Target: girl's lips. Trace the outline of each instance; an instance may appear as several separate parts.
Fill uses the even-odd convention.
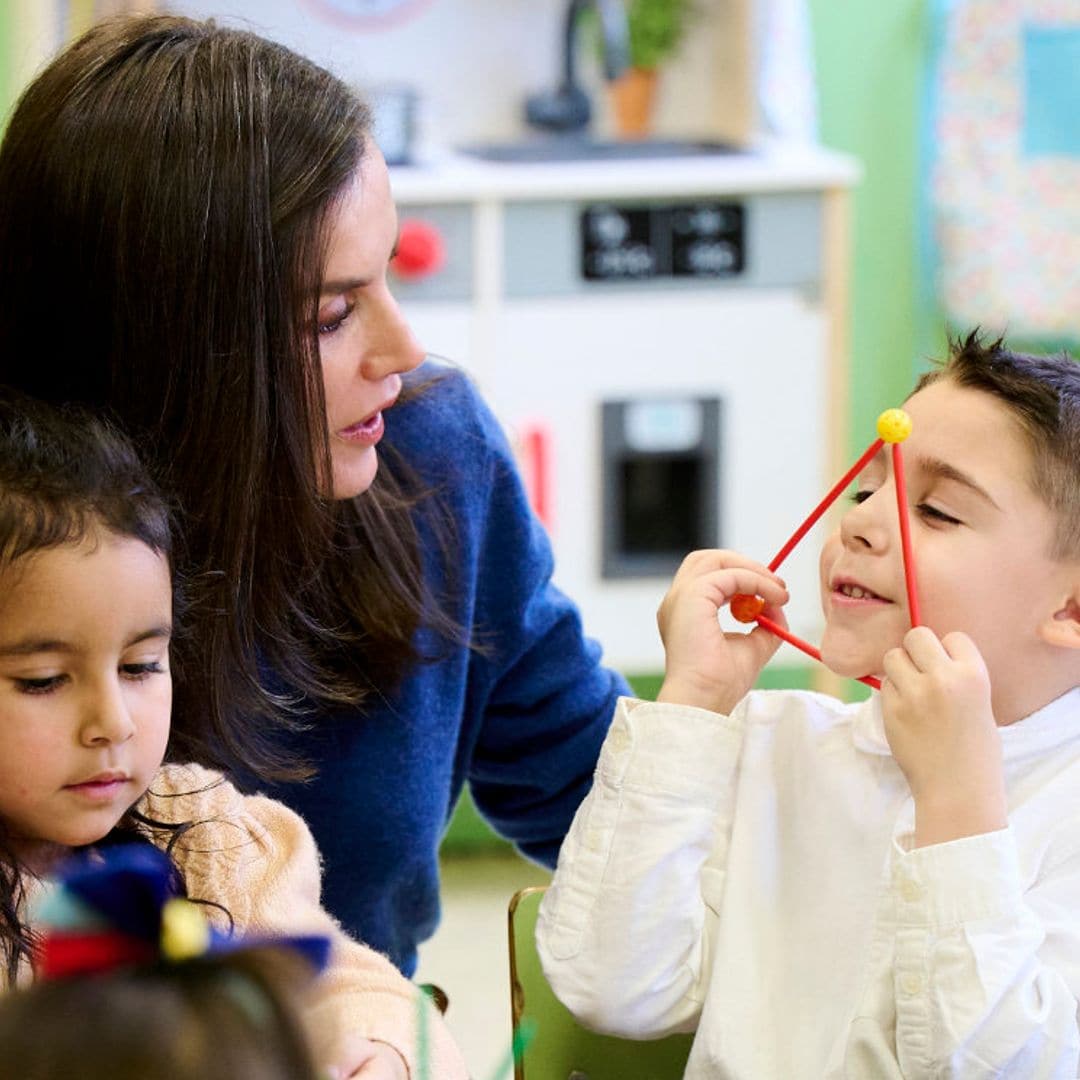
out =
[[[91,802],[109,802],[125,789],[129,782],[129,777],[112,777],[114,778],[92,780],[76,784],[68,785],[65,789],[82,797]]]

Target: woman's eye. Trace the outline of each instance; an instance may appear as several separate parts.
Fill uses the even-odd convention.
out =
[[[934,522],[957,525],[962,523],[958,519],[931,505],[926,503],[920,503],[917,507],[919,514],[926,519]]]
[[[141,680],[155,674],[163,674],[166,670],[159,661],[152,661],[148,662],[126,664],[122,666],[121,671],[125,677],[134,680]]]
[[[325,319],[320,319],[318,326],[318,333],[321,335],[329,335],[338,331],[347,320],[353,310],[353,305],[349,304],[343,309],[329,314]]]
[[[46,694],[60,687],[67,678],[63,674],[38,678],[19,678],[13,679],[19,692],[29,694]]]

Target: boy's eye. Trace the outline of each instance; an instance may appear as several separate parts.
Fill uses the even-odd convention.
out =
[[[166,670],[159,661],[148,661],[150,662],[133,663],[122,665],[121,670],[125,677],[132,680],[141,680],[155,674],[163,674]]]
[[[933,522],[958,525],[962,523],[958,519],[931,505],[926,503],[921,503],[917,505],[917,510],[921,516]]]
[[[66,681],[66,675],[55,675],[38,678],[15,678],[14,682],[19,692],[29,694],[45,694],[57,689]]]

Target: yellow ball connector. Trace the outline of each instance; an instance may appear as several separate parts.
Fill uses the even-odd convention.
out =
[[[894,444],[902,442],[908,438],[912,430],[912,422],[909,416],[904,410],[897,408],[890,408],[879,415],[877,422],[877,431],[880,438],[887,443]]]

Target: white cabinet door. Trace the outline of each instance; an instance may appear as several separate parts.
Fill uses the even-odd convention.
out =
[[[446,358],[468,368],[474,366],[475,314],[472,306],[469,302],[455,301],[406,300],[400,302],[401,309],[411,328],[414,335],[426,352],[434,356]]]
[[[767,563],[834,481],[823,475],[825,321],[820,309],[794,289],[701,288],[697,289],[508,300],[495,318],[494,354],[481,382],[492,405],[511,433],[540,423],[551,433],[553,501],[551,529],[556,556],[556,581],[580,604],[588,633],[602,641],[607,662],[630,673],[661,671],[663,658],[654,615],[671,577],[604,579],[601,575],[601,406],[604,401],[685,395],[722,398],[719,534],[712,541]],[[815,642],[821,628],[816,556],[821,544],[820,525],[783,565],[792,596],[788,614],[793,632]]]

